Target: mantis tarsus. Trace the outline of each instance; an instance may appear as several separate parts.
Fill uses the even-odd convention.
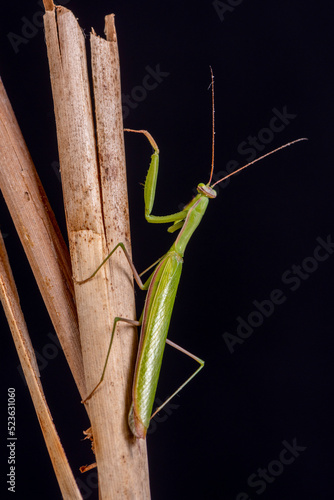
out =
[[[180,211],[171,215],[161,216],[152,215],[157,180],[159,159],[159,149],[151,134],[145,130],[123,129],[127,131],[140,133],[146,136],[154,150],[144,187],[145,215],[147,221],[151,223],[173,223],[168,229],[169,232],[180,231],[170,250],[144,272],[156,266],[153,272],[145,283],[142,282],[125,248],[123,243],[118,243],[94,273],[86,281],[92,278],[116,250],[119,246],[123,251],[130,265],[137,283],[141,289],[148,291],[143,311],[139,321],[119,317],[115,318],[106,360],[100,381],[84,402],[90,399],[103,380],[107,365],[113,337],[118,322],[123,321],[137,326],[141,325],[141,332],[132,390],[132,402],[128,418],[130,429],[137,438],[145,438],[150,419],[194,377],[204,367],[204,361],[168,340],[167,335],[175,298],[181,274],[184,253],[189,240],[201,221],[210,200],[217,196],[214,186],[263,158],[274,153],[279,150],[304,139],[298,139],[282,146],[268,153],[233,172],[211,185],[214,167],[214,99],[213,76],[211,71],[212,84],[212,157],[210,178],[208,184],[200,183],[197,187],[198,194]],[[152,411],[164,350],[166,343],[172,345],[198,362],[199,366],[196,370],[152,415]]]

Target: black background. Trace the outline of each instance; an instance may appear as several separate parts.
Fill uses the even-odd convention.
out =
[[[312,257],[320,238],[334,237],[332,208],[333,186],[333,3],[328,1],[226,1],[228,12],[211,1],[86,1],[71,0],[65,4],[74,12],[87,36],[92,26],[103,36],[104,15],[115,12],[120,54],[123,94],[131,96],[132,107],[126,110],[125,127],[148,129],[159,143],[161,158],[155,213],[163,215],[178,210],[180,204],[189,201],[198,182],[207,182],[211,159],[211,123],[210,64],[215,73],[216,119],[216,171],[223,171],[229,159],[245,164],[250,156],[239,145],[255,135],[264,153],[290,140],[306,136],[310,140],[285,149],[233,179],[210,205],[202,224],[188,246],[169,337],[205,360],[205,368],[152,427],[147,439],[153,500],[193,498],[225,499],[324,500],[333,497],[333,285],[334,255],[318,263]],[[53,107],[43,30],[40,26],[42,7],[37,1],[8,2],[1,10],[0,72],[28,146],[62,230],[65,235],[60,183],[52,165],[58,158]],[[81,477],[78,467],[92,460],[89,444],[80,440],[88,421],[66,363],[54,339],[54,332],[3,200],[0,209],[2,229],[34,347],[39,354],[42,381],[56,426],[75,474],[85,485],[84,498],[97,499],[95,472]],[[6,496],[6,406],[8,386],[17,389],[17,498],[61,498],[30,398],[17,368],[18,359],[4,315],[1,310],[1,478],[1,497]],[[126,145],[134,263],[142,270],[166,251],[174,238],[162,227],[145,223],[142,187],[152,150],[141,136],[126,136]],[[275,306],[245,340],[229,349],[223,336],[226,331],[236,336],[239,316],[246,321],[255,309],[254,301],[267,301],[275,288],[281,290],[285,302]],[[193,368],[193,363],[167,347],[158,394],[162,400]],[[136,87],[142,85],[148,67],[155,68],[169,74],[139,102]],[[285,442],[295,441],[304,451],[282,470],[277,462]],[[292,119],[282,130],[267,136],[274,108],[282,112],[285,106]],[[247,484],[250,475],[269,466],[270,483]],[[293,264],[305,267],[299,282],[282,282],[282,274],[293,277]],[[14,50],[7,33],[21,35],[25,41]],[[138,315],[144,297],[138,290]],[[29,33],[23,27],[32,22]]]

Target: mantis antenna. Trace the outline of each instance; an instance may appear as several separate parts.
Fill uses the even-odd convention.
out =
[[[210,65],[211,79],[211,86],[212,112],[212,152],[211,169],[209,183],[207,184],[211,185],[212,175],[213,177],[214,165],[214,157],[215,137],[215,115],[214,94],[214,76],[213,71],[211,66]]]
[[[215,182],[211,187],[212,188],[219,183],[236,174],[242,170],[265,158],[266,157],[275,153],[278,151],[294,144],[301,141],[308,140],[307,138],[300,138],[293,141],[287,143],[269,152],[245,165],[241,167],[235,171],[227,175],[221,179]]]
[[[215,136],[215,116],[214,93],[214,76],[213,71],[210,65],[211,79],[211,88],[212,110],[212,151],[211,170],[208,184],[212,189],[216,185],[239,172],[244,169],[265,158],[266,157],[275,153],[282,149],[283,149],[296,143],[301,141],[308,140],[307,138],[300,138],[296,140],[287,143],[265,154],[258,158],[257,158],[233,172],[232,172],[221,179],[217,181],[211,185],[213,175],[214,167],[214,158]]]

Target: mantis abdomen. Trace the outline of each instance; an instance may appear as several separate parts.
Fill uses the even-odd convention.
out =
[[[183,259],[176,251],[170,251],[158,265],[153,275],[148,290],[143,315],[141,334],[132,392],[132,403],[129,415],[129,425],[134,435],[141,438],[145,437],[152,413],[155,395],[168,331],[176,294],[181,274]]]

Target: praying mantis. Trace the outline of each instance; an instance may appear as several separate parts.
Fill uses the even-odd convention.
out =
[[[207,184],[201,183],[197,185],[197,195],[180,211],[169,215],[161,216],[152,215],[157,181],[159,162],[159,150],[155,141],[149,132],[144,130],[123,129],[127,131],[143,134],[149,141],[153,149],[151,160],[144,187],[145,218],[148,222],[157,224],[172,223],[167,232],[172,233],[179,230],[176,240],[166,253],[139,276],[122,242],[118,243],[92,275],[81,283],[85,282],[93,278],[99,270],[118,248],[122,249],[129,263],[138,286],[147,292],[144,308],[139,321],[125,318],[115,317],[105,363],[99,383],[83,402],[89,400],[102,382],[104,377],[115,331],[118,322],[123,321],[136,326],[141,326],[141,331],[132,389],[132,402],[128,417],[129,427],[136,438],[145,438],[151,418],[197,375],[204,365],[204,361],[171,341],[167,337],[169,326],[182,269],[184,253],[188,243],[201,221],[210,200],[215,198],[217,194],[214,187],[228,178],[260,160],[288,146],[305,139],[303,138],[290,142],[254,160],[212,184],[212,180],[214,168],[214,83],[213,74],[211,69],[212,107],[212,155],[210,176]],[[152,414],[153,405],[165,347],[166,343],[194,359],[199,365],[193,374]],[[140,276],[155,266],[154,270],[144,284]]]

